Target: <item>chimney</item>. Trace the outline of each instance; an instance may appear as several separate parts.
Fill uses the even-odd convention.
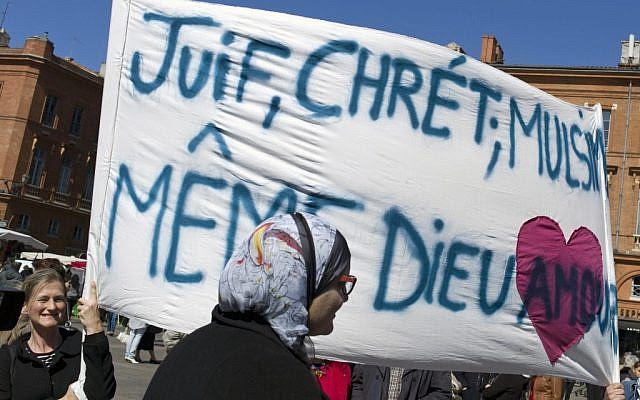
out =
[[[10,36],[7,31],[3,28],[0,28],[0,47],[9,47]]]
[[[630,33],[628,41],[621,41],[621,55],[619,65],[621,67],[636,67],[640,66],[640,43],[636,40],[634,35]]]
[[[54,46],[52,42],[48,40],[46,32],[44,35],[36,36],[31,36],[25,40],[24,49],[24,53],[30,54],[50,59],[53,58],[53,54]]]
[[[492,64],[504,64],[504,56],[503,51],[495,36],[491,35],[483,35],[482,38],[481,61],[485,63]]]

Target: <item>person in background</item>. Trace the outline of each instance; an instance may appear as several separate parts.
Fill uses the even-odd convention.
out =
[[[79,290],[79,279],[78,275],[71,274],[69,281],[66,282],[67,292],[67,300],[68,298],[67,307],[67,317],[69,321],[72,316],[73,309],[80,295]]]
[[[620,381],[623,382],[627,380],[637,380],[640,376],[640,375],[636,373],[636,365],[640,364],[640,359],[636,356],[632,354],[624,354],[624,362],[622,367],[620,371]]]
[[[488,378],[485,382],[481,392],[483,400],[521,400],[521,399],[527,388],[529,382],[528,378],[522,375],[502,374],[489,374]]]
[[[460,390],[460,395],[462,398],[462,400],[480,400],[481,396],[481,391],[484,386],[484,381],[488,379],[488,374],[472,372],[460,372],[456,371],[452,373],[457,379],[461,385]]]
[[[17,322],[19,321],[24,302],[24,292],[22,289],[22,282],[12,280],[0,287],[0,346],[10,343],[18,337],[22,326],[18,327]]]
[[[333,320],[355,286],[356,278],[349,274],[351,256],[346,240],[336,229],[317,216],[305,213],[295,213],[275,216],[262,222],[236,249],[222,270],[219,282],[219,302],[212,312],[212,322],[185,337],[163,361],[151,381],[143,398],[156,400],[169,399],[297,399],[312,400],[326,398],[310,370],[310,365],[305,346],[305,337],[316,335],[329,335],[333,330]]]
[[[117,326],[118,318],[118,314],[114,312],[108,312],[107,315],[107,335],[109,336],[113,336],[116,330]]]
[[[628,371],[624,379],[621,372],[621,381],[623,385],[625,392],[626,399],[638,399],[640,392],[638,391],[639,389],[640,365],[640,361],[636,361],[633,365]]]
[[[348,400],[351,387],[351,369],[349,364],[343,362],[318,359],[314,359],[311,368],[322,390],[330,400]]]
[[[169,354],[173,349],[186,335],[185,333],[167,329],[163,332],[162,338],[166,353]]]
[[[640,361],[636,361],[634,364],[632,369],[631,372],[636,380],[639,379],[640,379]]]
[[[434,371],[385,367],[368,365],[355,365],[352,374],[352,383],[351,400],[415,400],[419,399],[436,400],[450,400],[452,385],[450,371]]]
[[[29,276],[34,273],[34,271],[33,267],[25,266],[20,273],[21,276],[23,281]]]
[[[148,325],[145,331],[135,352],[135,358],[137,362],[142,362],[140,355],[141,350],[149,351],[150,358],[149,363],[154,364],[158,364],[161,362],[157,360],[154,349],[155,343],[155,338],[157,333],[161,332],[161,329],[152,325]]]
[[[576,380],[572,379],[566,378],[564,382],[563,391],[563,400],[570,400],[574,386],[578,383]]]
[[[530,380],[530,400],[562,400],[564,391],[564,379],[556,376],[533,376]]]
[[[124,358],[127,362],[134,364],[138,364],[140,362],[135,358],[136,351],[143,336],[148,326],[145,322],[141,320],[134,317],[131,317],[128,324],[130,331],[128,340],[126,346]]]
[[[79,389],[89,400],[98,399],[109,399],[114,396],[116,388],[113,366],[107,339],[103,331],[99,316],[96,284],[92,281],[89,298],[79,300],[79,318],[86,332],[83,343],[82,333],[72,328],[67,328],[60,326],[65,322],[66,298],[64,279],[57,271],[46,268],[35,273],[25,281],[23,287],[25,296],[24,311],[28,316],[31,330],[9,346],[3,346],[0,350],[0,399],[43,399],[58,398],[75,399],[75,392],[72,386],[79,378],[82,357],[86,366],[86,379],[83,386]]]
[[[15,240],[8,241],[0,241],[0,263],[3,263],[7,261],[12,261],[16,259],[24,249],[24,244]]]
[[[20,264],[16,262],[6,262],[3,268],[0,272],[0,287],[9,286],[16,286],[16,283],[20,283],[24,280],[22,276],[19,272]]]
[[[33,260],[33,264],[34,272],[37,271],[50,268],[58,272],[64,281],[66,274],[66,270],[64,266],[58,259],[54,258],[46,258],[44,259]]]

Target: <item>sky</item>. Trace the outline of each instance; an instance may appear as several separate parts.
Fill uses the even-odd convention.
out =
[[[633,33],[640,38],[640,2],[636,0],[583,1],[567,0],[438,0],[237,0],[222,0],[217,3],[276,11],[398,33],[443,45],[453,41],[461,45],[470,56],[480,58],[482,34],[495,35],[504,50],[506,64],[554,65],[569,66],[616,66],[620,56],[620,42]],[[55,46],[55,54],[61,57],[71,57],[81,64],[95,70],[105,61],[108,38],[111,0],[0,0],[0,17],[8,5],[7,12],[2,25],[11,35],[10,47],[22,47],[26,37],[46,33]]]

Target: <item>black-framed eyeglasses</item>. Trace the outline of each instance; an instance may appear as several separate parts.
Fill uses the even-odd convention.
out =
[[[344,274],[339,276],[339,282],[342,283],[342,291],[345,296],[348,296],[353,290],[357,281],[357,277],[350,275],[349,275]]]

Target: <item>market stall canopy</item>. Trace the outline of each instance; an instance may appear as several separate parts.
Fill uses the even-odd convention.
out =
[[[62,263],[66,265],[70,265],[74,262],[81,261],[87,261],[73,256],[66,256],[53,253],[35,252],[22,252],[20,256],[23,259],[30,260],[50,258],[56,258]]]
[[[17,241],[24,244],[26,246],[42,251],[47,249],[48,245],[36,239],[29,235],[22,233],[14,231],[8,229],[0,228],[0,240],[11,241]]]

